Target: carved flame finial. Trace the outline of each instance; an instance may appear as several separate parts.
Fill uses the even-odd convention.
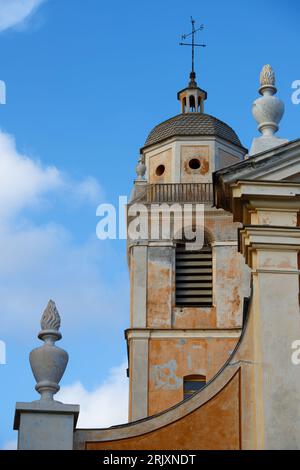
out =
[[[260,83],[261,87],[268,86],[270,86],[274,87],[275,85],[275,73],[271,66],[272,65],[267,64],[265,65],[264,65],[260,74]]]
[[[41,318],[41,330],[37,337],[45,343],[41,346],[31,351],[30,356],[30,363],[33,374],[37,382],[35,388],[41,396],[41,400],[53,401],[53,397],[60,389],[59,383],[65,371],[68,361],[68,353],[55,345],[56,341],[60,340],[62,336],[59,330],[61,323],[60,317],[54,301],[50,300]]]
[[[58,331],[60,327],[61,323],[61,321],[59,313],[57,309],[54,301],[50,300],[46,308],[43,313],[41,320],[41,326],[42,330],[54,330]]]

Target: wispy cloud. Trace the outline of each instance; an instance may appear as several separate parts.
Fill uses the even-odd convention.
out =
[[[64,403],[76,404],[80,404],[80,412],[78,426],[82,428],[105,427],[128,422],[128,380],[126,377],[126,371],[127,363],[125,362],[118,367],[111,369],[108,378],[94,390],[90,391],[86,390],[80,381],[68,386],[62,387],[61,391],[57,394],[56,399]]]
[[[124,298],[127,286],[127,272],[124,264],[124,273],[120,272],[116,281],[108,275],[106,268],[114,264],[118,255],[106,245],[103,250],[95,234],[96,220],[91,232],[81,241],[65,226],[50,219],[47,223],[37,224],[34,216],[44,212],[45,208],[51,207],[59,201],[62,221],[64,212],[73,207],[74,216],[78,219],[81,215],[82,205],[89,205],[95,212],[103,192],[97,180],[89,176],[79,181],[75,181],[67,174],[54,167],[45,167],[40,162],[18,152],[13,138],[0,130],[0,244],[2,253],[0,267],[0,304],[2,313],[0,324],[2,333],[9,333],[17,322],[21,328],[30,329],[36,326],[38,315],[50,297],[56,300],[64,318],[64,325],[69,328],[75,328],[83,313],[99,325],[109,326],[110,321],[118,322],[124,312]],[[34,208],[36,212],[27,211]],[[24,316],[24,305],[27,312]]]
[[[6,218],[12,218],[22,210],[35,206],[44,201],[43,197],[48,194],[57,191],[67,192],[70,198],[71,195],[74,202],[88,202],[94,204],[98,204],[102,195],[102,191],[98,183],[94,178],[89,176],[81,181],[73,181],[69,176],[64,174],[53,166],[43,166],[40,161],[33,159],[26,155],[21,154],[16,147],[15,141],[13,137],[4,132],[0,131],[0,215],[1,219]]]
[[[123,270],[119,254],[115,247],[96,239],[96,207],[103,197],[103,190],[96,179],[88,175],[79,180],[53,166],[47,166],[37,159],[22,153],[18,150],[14,137],[0,130],[0,243],[1,251],[0,274],[0,325],[1,337],[13,347],[20,339],[30,347],[34,346],[34,341],[42,310],[50,297],[54,299],[62,316],[64,338],[71,338],[80,332],[81,337],[90,341],[90,332],[103,332],[107,337],[112,331],[123,330],[127,307],[126,305],[128,277],[125,262]],[[124,365],[110,372],[108,379],[94,390],[87,390],[80,381],[63,389],[63,400],[79,402],[82,408],[80,422],[81,426],[105,426],[127,420],[127,382]],[[79,237],[75,232],[72,218],[80,222],[83,212],[95,213],[95,219],[90,228],[81,231]],[[6,448],[15,447],[15,441],[5,443]],[[18,365],[10,371],[18,377]]]
[[[127,362],[125,360],[120,366],[112,368],[109,372],[107,378],[97,387],[92,390],[87,390],[81,382],[79,381],[67,386],[63,386],[60,391],[54,398],[66,404],[80,404],[80,412],[77,427],[82,428],[102,428],[124,423],[128,423],[128,405],[129,393],[128,380],[126,373]],[[2,447],[2,450],[17,450],[17,439],[12,439],[5,442]]]
[[[20,25],[35,13],[39,6],[47,0],[0,0],[0,33],[6,30]]]
[[[41,164],[18,152],[13,137],[1,131],[0,132],[0,198],[1,202],[0,209],[0,217],[11,217],[21,210],[36,204],[42,195],[63,185],[63,180],[58,170],[54,167],[43,168]]]

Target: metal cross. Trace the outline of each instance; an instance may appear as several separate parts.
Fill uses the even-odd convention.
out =
[[[182,35],[182,40],[184,40],[191,36],[192,36],[192,42],[190,43],[186,43],[182,42],[178,43],[183,46],[191,46],[192,48],[192,73],[194,73],[194,67],[195,51],[195,47],[206,47],[206,44],[196,44],[195,41],[195,34],[199,31],[200,31],[204,29],[204,25],[203,24],[197,29],[195,29],[195,20],[191,17],[192,28],[192,32],[191,33]]]

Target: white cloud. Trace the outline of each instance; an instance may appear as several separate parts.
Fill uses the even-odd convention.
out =
[[[63,179],[58,170],[54,167],[49,167],[43,168],[39,161],[35,162],[26,156],[21,154],[17,151],[14,138],[0,130],[0,199],[1,203],[0,208],[0,217],[10,217],[20,210],[37,204],[43,194],[63,186]]]
[[[74,383],[68,386],[63,386],[55,397],[56,400],[66,404],[80,404],[80,411],[77,428],[103,428],[119,424],[123,424],[128,422],[128,406],[129,394],[128,379],[126,375],[127,361],[125,361],[119,366],[111,369],[106,380],[93,390],[87,390],[80,381]],[[13,450],[17,449],[17,440],[13,439],[8,441],[3,445],[2,450]]]
[[[62,330],[64,337],[72,338],[80,332],[81,341],[90,341],[90,333],[108,335],[122,328],[126,318],[127,272],[124,255],[124,273],[120,267],[119,254],[115,248],[97,240],[95,233],[96,223],[96,208],[103,191],[94,178],[90,177],[77,181],[53,166],[47,166],[17,151],[14,138],[0,131],[0,243],[1,251],[0,274],[0,324],[1,338],[14,344],[21,339],[30,349],[36,344],[34,339],[38,330],[41,312],[51,297],[55,300],[62,317]],[[79,382],[63,389],[64,401],[80,402],[82,406],[80,425],[106,426],[127,420],[127,382],[124,365],[111,371],[107,380],[94,390],[88,390]],[[62,222],[66,213],[80,220],[82,209],[78,204],[88,204],[95,210],[95,224],[91,228],[91,233],[82,240],[74,234]],[[48,223],[36,223],[45,209],[55,207],[56,202],[60,209]],[[10,441],[5,444],[5,448],[15,447],[15,442]],[[17,377],[18,367],[13,372]],[[58,215],[60,223],[55,222]]]
[[[21,24],[31,16],[36,10],[45,0],[0,0],[0,32],[1,32]]]
[[[13,439],[13,440],[8,441],[3,445],[2,450],[17,450],[17,439]]]
[[[100,428],[128,422],[128,380],[126,377],[126,371],[127,363],[125,362],[118,367],[111,369],[108,379],[95,389],[91,391],[86,390],[84,386],[79,381],[69,386],[62,387],[61,391],[56,395],[56,399],[64,403],[76,404],[80,404],[80,413],[77,427],[86,428],[91,428],[95,427]]]
[[[23,209],[36,206],[44,201],[44,196],[51,192],[59,190],[68,194],[69,198],[77,203],[87,202],[97,205],[102,197],[102,191],[97,181],[92,177],[88,177],[82,181],[76,182],[60,172],[56,167],[52,166],[43,167],[41,163],[18,152],[14,138],[1,130],[0,132],[0,218],[12,218]]]
[[[68,386],[63,386],[55,397],[55,399],[66,404],[80,404],[80,411],[77,428],[103,428],[128,422],[128,402],[129,396],[128,379],[126,375],[127,362],[125,361],[119,366],[111,369],[106,380],[93,390],[87,390],[80,381]],[[8,441],[3,445],[2,450],[13,450],[17,449],[17,440],[13,439]]]
[[[81,182],[77,184],[74,193],[75,198],[80,202],[85,201],[89,201],[90,203],[98,205],[103,197],[103,193],[96,179],[90,176]]]
[[[52,224],[43,227],[29,226],[17,230],[14,226],[0,230],[1,261],[0,266],[0,309],[2,313],[0,320],[1,335],[7,335],[14,331],[14,336],[31,333],[33,340],[38,324],[41,312],[50,298],[54,299],[62,316],[63,331],[73,332],[100,328],[104,328],[108,331],[122,325],[126,317],[127,279],[126,267],[124,262],[124,272],[117,272],[116,279],[112,279],[112,271],[118,262],[118,253],[102,249],[101,242],[95,238],[81,243],[75,243],[70,233],[62,227]],[[108,275],[107,264],[111,266]]]
[[[21,333],[22,328],[32,330],[36,325],[38,316],[49,298],[53,298],[58,304],[64,319],[64,325],[69,328],[77,327],[82,321],[83,312],[99,324],[118,322],[124,312],[124,296],[126,299],[127,275],[124,262],[124,276],[120,273],[116,285],[108,279],[105,270],[105,258],[112,265],[119,255],[112,249],[110,254],[107,244],[104,251],[93,232],[86,241],[78,242],[64,226],[50,221],[43,225],[37,225],[31,213],[24,219],[24,209],[34,208],[42,211],[57,200],[68,210],[73,206],[74,213],[78,218],[78,204],[91,204],[95,209],[102,196],[102,189],[94,178],[88,177],[80,181],[75,181],[54,167],[45,167],[39,162],[19,153],[12,136],[0,131],[0,240],[1,252],[0,275],[0,301],[1,311],[6,313],[0,319],[2,334],[11,332],[17,322]]]

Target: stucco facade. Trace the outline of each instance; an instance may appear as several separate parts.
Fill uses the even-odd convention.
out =
[[[253,148],[264,148],[248,158],[234,131],[216,119],[202,114],[205,91],[196,88],[195,97],[200,98],[199,107],[186,119],[186,102],[182,102],[183,117],[176,117],[154,129],[146,141],[137,170],[138,175],[128,207],[128,227],[134,219],[134,206],[138,213],[146,208],[143,237],[128,239],[128,259],[131,289],[130,302],[130,327],[126,332],[128,351],[130,395],[129,424],[103,429],[76,429],[72,435],[74,449],[101,450],[268,449],[300,449],[300,312],[299,308],[300,290],[300,140],[283,142],[272,135],[279,122],[277,110],[283,106],[276,100],[259,101],[263,113],[257,113],[260,132],[267,131],[268,135],[256,140]],[[197,247],[195,253],[181,246],[187,241],[178,239],[175,213],[169,215],[171,226],[168,237],[154,238],[148,210],[153,204],[165,203],[165,209],[176,203],[180,210],[184,204],[204,204],[204,220],[201,219],[204,247]],[[39,402],[38,411],[30,404],[17,404],[15,427],[19,430],[20,448],[28,448],[27,435],[37,418],[36,412],[43,417],[41,431],[47,429],[49,411],[54,412],[59,423],[64,424],[66,412],[77,419],[78,409],[58,409],[56,401]],[[275,92],[275,76],[269,65],[262,70],[261,94],[271,87],[271,97]],[[185,377],[200,377],[205,386],[184,399]],[[43,448],[42,432],[35,432],[34,448]],[[61,449],[60,434],[50,445]],[[179,98],[193,95],[193,90],[179,92]],[[60,321],[56,315],[57,328],[51,334],[58,338]],[[168,217],[165,210],[158,220],[161,225]],[[196,216],[188,221],[192,227],[199,222]],[[70,446],[70,425],[66,442],[65,447]],[[201,282],[192,273],[196,269]],[[49,388],[58,386],[50,380]],[[45,364],[40,364],[43,373]]]
[[[142,151],[142,160],[145,165],[145,180],[136,182],[128,209],[128,224],[132,221],[132,208],[137,204],[144,204],[150,213],[153,205],[166,204],[170,209],[174,203],[184,209],[186,204],[192,202],[202,203],[204,207],[204,236],[212,251],[211,279],[212,297],[210,304],[184,305],[176,303],[176,249],[178,242],[175,229],[174,214],[170,213],[171,225],[170,237],[154,239],[149,216],[148,235],[136,240],[129,240],[128,251],[131,290],[130,327],[126,332],[128,348],[130,393],[129,420],[141,419],[162,411],[180,402],[184,397],[184,380],[185,376],[200,375],[208,382],[221,368],[234,350],[241,333],[243,314],[244,298],[250,295],[250,272],[242,257],[237,251],[237,230],[240,224],[234,223],[230,213],[213,207],[212,175],[216,170],[241,161],[246,153],[233,130],[225,124],[210,116],[202,114],[198,112],[188,113],[188,122],[184,113],[158,126],[150,134]],[[168,135],[177,133],[180,124],[180,135]],[[171,128],[174,119],[177,127]],[[162,214],[161,223],[167,216]]]
[[[76,448],[95,449],[228,449],[300,449],[300,403],[299,394],[300,382],[299,365],[292,360],[294,342],[300,338],[299,287],[299,272],[300,228],[299,220],[300,168],[300,141],[298,140],[254,156],[251,162],[246,160],[242,164],[217,173],[214,178],[214,187],[216,206],[232,212],[234,220],[242,225],[238,232],[239,243],[237,249],[251,270],[252,285],[251,294],[243,322],[242,333],[232,353],[224,365],[201,392],[162,413],[133,423],[104,430],[76,430],[74,444]],[[272,172],[272,180],[267,176]]]

